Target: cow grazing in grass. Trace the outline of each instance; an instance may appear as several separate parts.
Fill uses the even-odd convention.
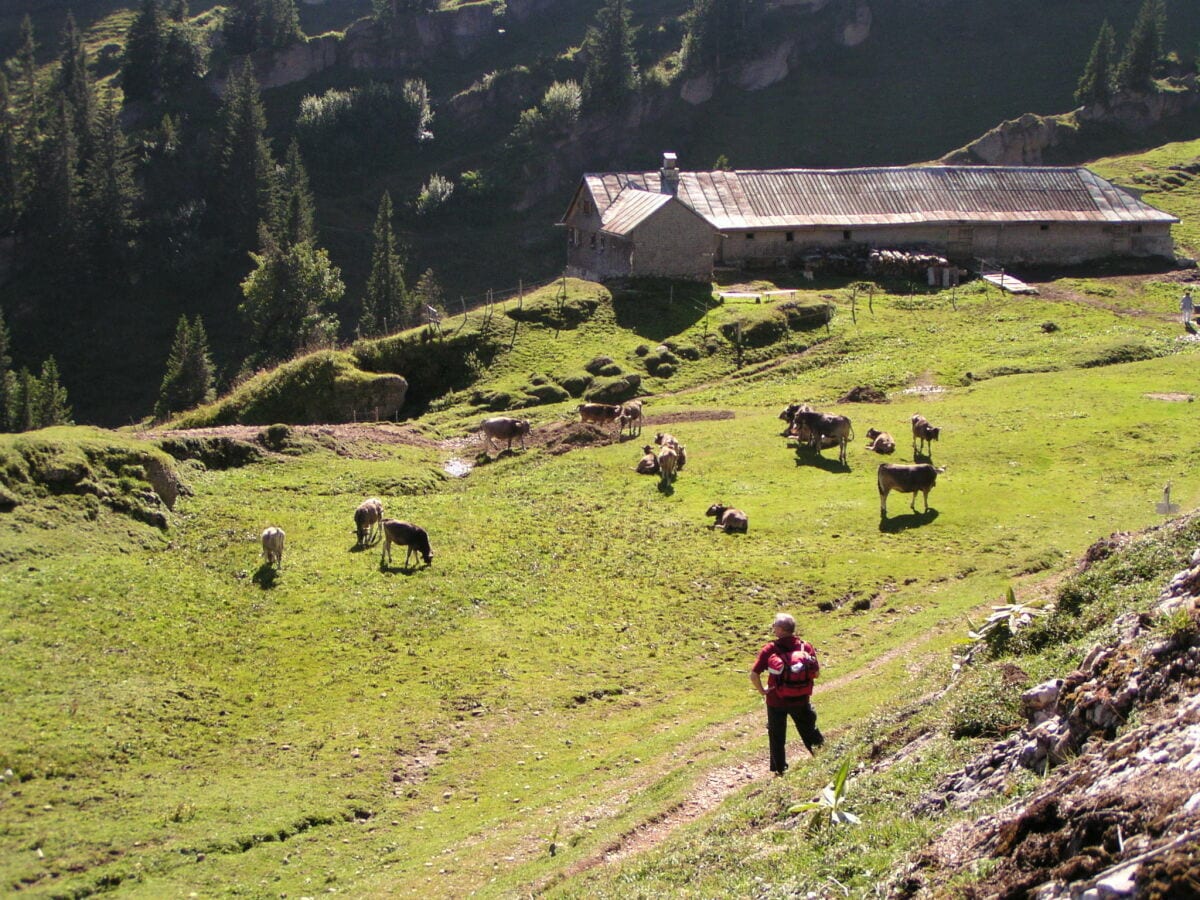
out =
[[[889,455],[895,452],[896,446],[894,438],[888,433],[871,428],[866,431],[866,435],[868,439],[867,449],[883,455]]]
[[[846,466],[846,449],[848,442],[854,438],[851,421],[848,417],[811,411],[800,411],[795,414],[794,421],[799,441],[799,435],[806,433],[809,437],[807,441],[810,447],[818,452],[823,449],[827,440],[833,439],[839,447],[839,463]]]
[[[924,511],[929,512],[928,499],[929,492],[936,484],[937,475],[945,471],[945,467],[936,467],[927,463],[907,465],[883,463],[877,469],[877,485],[880,496],[882,519],[887,517],[886,504],[888,493],[894,491],[913,495],[911,505],[912,511],[916,513],[915,504],[917,492],[924,495]]]
[[[620,422],[620,428],[622,432],[628,427],[630,436],[634,436],[636,427],[636,434],[640,435],[643,421],[643,401],[638,399],[625,402],[621,407]]]
[[[940,433],[940,427],[931,426],[927,419],[919,414],[915,414],[911,417],[914,453],[923,452],[919,448],[924,446],[926,454],[931,452],[931,443],[939,439]]]
[[[383,532],[384,542],[380,565],[391,564],[391,553],[390,548],[393,543],[407,547],[404,567],[408,567],[412,555],[417,552],[422,558],[426,566],[431,565],[433,556],[428,536],[424,529],[412,524],[392,519],[383,521]]]
[[[679,456],[674,444],[664,444],[660,449],[657,457],[659,469],[660,486],[666,488],[674,481],[679,465]]]
[[[285,538],[285,532],[280,528],[272,526],[262,531],[261,542],[267,566],[273,565],[281,569]]]
[[[622,406],[597,403],[583,403],[577,409],[581,422],[599,425],[603,426],[611,422],[617,422],[619,431],[622,410]]]
[[[748,533],[748,516],[740,510],[719,504],[712,504],[706,512],[706,516],[714,517],[713,528],[722,530],[727,533]]]
[[[378,538],[378,534],[384,515],[383,505],[381,499],[372,497],[362,502],[355,511],[354,516],[357,540],[357,546],[362,547],[368,545]]]
[[[642,448],[643,455],[634,470],[639,474],[652,475],[660,473],[658,457],[650,445],[647,445]]]
[[[511,451],[513,439],[519,439],[521,450],[525,450],[525,436],[529,434],[531,427],[529,421],[503,416],[486,419],[481,426],[481,430],[484,436],[485,451],[493,449],[493,443],[503,440],[507,441],[507,449]]]

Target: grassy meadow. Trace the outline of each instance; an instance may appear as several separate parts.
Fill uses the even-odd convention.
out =
[[[942,822],[906,813],[919,789],[1010,721],[992,668],[982,668],[942,695],[969,624],[1012,587],[1021,600],[1045,600],[1096,539],[1163,521],[1154,508],[1166,483],[1185,510],[1198,503],[1194,464],[1200,429],[1193,402],[1198,352],[1177,321],[1178,274],[1136,277],[1066,277],[1043,283],[1040,297],[1011,297],[975,284],[945,292],[885,284],[870,301],[833,280],[805,287],[800,298],[837,304],[831,325],[755,348],[708,340],[726,324],[774,315],[771,303],[669,308],[655,290],[614,298],[602,286],[571,282],[572,297],[599,301],[589,319],[570,329],[524,321],[473,387],[440,398],[418,424],[425,440],[342,451],[315,444],[227,469],[180,463],[186,488],[163,531],[94,499],[144,492],[151,443],[131,434],[77,428],[0,439],[0,643],[0,890],[39,896],[446,896],[789,896],[798,891],[868,893]],[[486,413],[469,404],[473,389],[516,390],[540,373],[570,374],[601,353],[635,372],[639,345],[666,341],[707,350],[666,378],[643,377],[648,422],[643,436],[556,453],[540,445],[483,463],[472,432]],[[815,699],[828,749],[812,762],[795,753],[788,778],[768,781],[761,707],[745,675],[776,611],[793,611],[824,664]],[[807,836],[785,809],[820,790],[847,754],[856,757],[925,728],[942,736],[887,771],[861,771],[853,797],[864,829]],[[893,432],[899,462],[912,460],[907,420],[918,411],[943,428],[931,458],[945,469],[923,515],[895,493],[881,522],[867,427]],[[792,399],[826,408],[861,384],[885,390],[887,403],[836,406],[855,422],[848,467],[785,445],[777,412]],[[387,514],[426,526],[436,555],[430,568],[381,567],[378,547],[356,549],[351,512],[370,495],[383,497]],[[604,865],[605,854],[734,770],[718,792],[732,798],[645,853]],[[671,489],[631,470],[662,421],[688,446],[688,464]],[[720,499],[749,513],[749,534],[726,536],[706,529],[705,508]],[[1020,664],[1030,679],[1047,677],[1081,645],[1077,637]],[[281,571],[262,566],[257,535],[271,523],[288,533]],[[574,420],[574,400],[523,411],[543,435]],[[89,493],[62,490],[63,460],[94,467]],[[453,458],[480,463],[463,479],[446,473]],[[524,302],[554,304],[554,287]],[[1184,548],[1155,558],[1165,571]]]

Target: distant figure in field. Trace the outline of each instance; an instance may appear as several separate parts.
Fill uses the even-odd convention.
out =
[[[261,541],[266,564],[281,569],[285,538],[284,530],[278,527],[272,526],[264,530],[261,536]]]
[[[1194,307],[1193,300],[1190,289],[1186,289],[1180,301],[1180,306],[1182,322],[1185,326],[1191,324],[1193,315]]]
[[[779,777],[787,770],[786,745],[788,718],[792,719],[807,749],[813,756],[825,740],[817,726],[817,715],[810,702],[814,679],[820,674],[817,656],[813,646],[795,636],[795,617],[781,612],[775,617],[772,627],[774,639],[762,648],[750,672],[750,682],[765,699],[770,753],[770,771]],[[767,687],[762,686],[761,674],[769,672]]]

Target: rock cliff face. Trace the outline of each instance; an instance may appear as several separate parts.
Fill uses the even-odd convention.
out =
[[[1038,790],[997,812],[952,828],[925,850],[892,887],[892,898],[941,896],[956,876],[989,865],[988,896],[1065,900],[1069,898],[1194,897],[1200,827],[1200,635],[1194,626],[1171,633],[1153,629],[1155,617],[1188,615],[1194,624],[1200,602],[1200,549],[1187,567],[1172,579],[1149,614],[1127,613],[1114,623],[1120,635],[1112,644],[1094,647],[1077,670],[1029,690],[1021,697],[1030,725],[949,776],[918,804],[917,812],[934,815],[946,807],[967,808],[980,799],[1003,796],[1014,774],[1024,767],[1046,775]]]

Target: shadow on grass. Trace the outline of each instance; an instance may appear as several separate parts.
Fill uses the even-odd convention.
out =
[[[423,568],[428,568],[418,563],[397,565],[388,565],[381,562],[380,567],[380,572],[385,575],[394,575],[398,574],[406,576],[411,576],[415,574]]]
[[[263,562],[251,578],[255,584],[264,590],[273,588],[280,577],[279,571],[273,565]]]
[[[938,518],[938,510],[931,508],[925,512],[906,514],[892,517],[880,516],[879,531],[883,533],[897,533],[930,524]]]
[[[849,464],[843,464],[837,459],[829,459],[805,445],[797,446],[795,464],[799,466],[809,466],[833,473],[848,473],[852,471]]]
[[[914,464],[932,464],[933,460],[931,449],[927,452],[922,452],[914,451],[913,458]]]
[[[659,484],[657,486],[658,491],[665,496],[672,496],[674,493],[674,483],[673,479],[667,482],[663,482],[660,478]]]
[[[612,288],[614,314],[618,325],[650,341],[659,342],[682,333],[700,321],[708,310],[716,306],[708,283],[683,282],[664,279],[640,279],[621,283]]]

